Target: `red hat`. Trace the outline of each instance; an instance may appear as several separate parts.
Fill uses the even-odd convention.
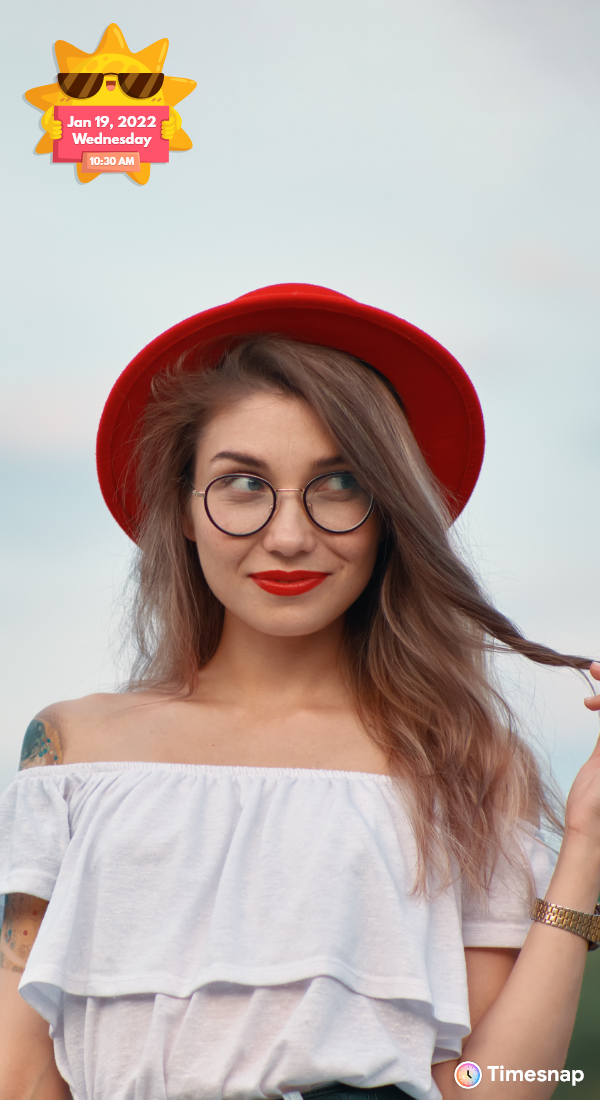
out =
[[[483,459],[484,431],[482,412],[474,387],[459,363],[436,341],[406,321],[328,289],[310,284],[279,284],[260,289],[181,321],[151,342],[127,366],[112,389],[101,417],[97,442],[97,467],[102,494],[113,516],[131,538],[137,538],[139,505],[132,478],[124,489],[124,476],[149,395],[153,377],[190,348],[211,345],[215,360],[232,337],[254,333],[277,334],[303,342],[338,349],[372,365],[391,382],[401,398],[411,429],[432,472],[445,489],[453,516],[460,514],[475,487]],[[188,368],[198,369],[192,360]]]

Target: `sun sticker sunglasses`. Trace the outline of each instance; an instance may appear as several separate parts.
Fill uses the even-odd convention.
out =
[[[90,98],[99,92],[103,84],[105,77],[111,76],[117,78],[121,89],[127,96],[136,99],[148,99],[160,91],[164,81],[164,74],[143,73],[59,73],[57,77],[61,90],[70,97],[78,99]]]

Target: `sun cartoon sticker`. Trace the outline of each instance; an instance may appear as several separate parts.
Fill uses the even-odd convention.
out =
[[[196,88],[195,80],[163,75],[162,71],[169,44],[168,39],[159,40],[137,53],[131,52],[119,27],[113,23],[106,30],[95,52],[89,54],[62,40],[54,44],[59,73],[55,83],[31,89],[24,94],[30,103],[44,112],[41,121],[45,133],[36,148],[36,153],[54,152],[54,159],[65,159],[56,152],[67,136],[67,127],[74,127],[71,133],[77,146],[88,141],[93,153],[79,148],[66,159],[75,160],[79,180],[83,183],[91,182],[102,170],[125,170],[118,164],[137,165],[126,173],[139,184],[146,184],[150,175],[151,160],[168,160],[168,151],[184,151],[193,147],[174,106]],[[147,151],[153,135],[147,128],[153,126],[155,130],[154,145],[164,145],[165,153]],[[117,165],[90,171],[90,165],[98,165],[112,161]],[[55,108],[69,108],[58,112],[62,120],[55,114]],[[108,116],[102,109],[115,108]]]

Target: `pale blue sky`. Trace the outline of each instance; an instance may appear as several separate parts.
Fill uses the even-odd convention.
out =
[[[318,282],[401,315],[431,333],[460,359],[480,392],[489,436],[484,470],[461,528],[495,601],[532,637],[561,649],[600,654],[598,560],[600,220],[600,8],[594,0],[207,0],[92,5],[34,2],[5,14],[3,211],[5,256],[0,472],[3,506],[1,562],[3,729],[0,745],[0,789],[10,780],[26,724],[43,704],[112,686],[115,674],[109,645],[119,618],[119,585],[128,565],[129,545],[100,501],[93,464],[95,430],[104,399],[121,369],[146,342],[181,318],[269,282]],[[25,89],[54,80],[53,42],[60,37],[91,53],[113,19],[135,51],[166,35],[171,41],[165,72],[195,79],[199,87],[180,107],[195,148],[154,169],[145,189],[115,175],[78,186],[70,168],[33,155],[40,115],[20,98]],[[575,676],[516,669],[509,676],[510,695],[547,745],[563,787],[592,748],[599,723],[582,708],[583,689]]]

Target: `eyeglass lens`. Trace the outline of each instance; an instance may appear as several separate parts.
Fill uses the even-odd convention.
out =
[[[164,82],[164,74],[159,74],[129,73],[127,74],[118,74],[119,84],[124,93],[133,98],[142,99],[149,98],[159,92]]]
[[[239,536],[255,533],[267,523],[274,511],[276,504],[276,495],[269,483],[260,478],[249,475],[236,474],[219,477],[208,486],[205,497],[205,507],[211,521],[226,533]],[[308,484],[303,495],[306,509],[310,517],[319,527],[334,533],[347,532],[360,525],[366,518],[372,506],[372,499],[350,472],[338,472],[320,476]]]
[[[164,81],[164,73],[128,73],[114,74],[92,73],[59,73],[57,78],[61,90],[71,98],[82,99],[90,98],[98,93],[102,87],[105,76],[117,77],[120,87],[128,97],[139,99],[147,99],[159,92]]]

